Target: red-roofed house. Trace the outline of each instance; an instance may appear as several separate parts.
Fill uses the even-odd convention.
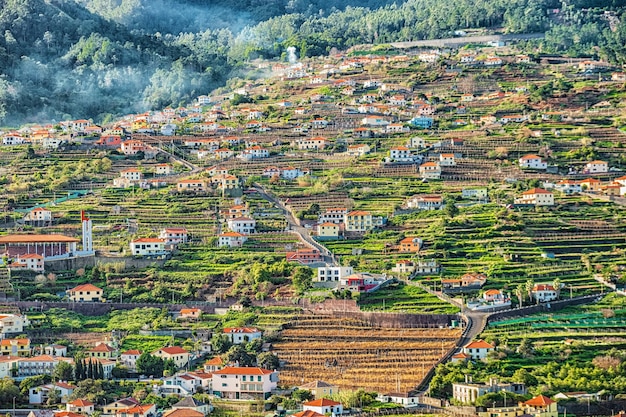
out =
[[[418,252],[421,248],[423,243],[422,239],[415,237],[406,237],[400,241],[399,246],[399,252],[409,252],[413,253]]]
[[[227,233],[220,234],[218,240],[218,247],[240,247],[246,242],[248,238],[246,235],[236,232],[225,232]]]
[[[303,410],[305,411],[298,412],[294,414],[291,415],[291,417],[325,417],[325,415],[323,414],[321,414],[311,410]]]
[[[298,262],[304,265],[306,265],[323,261],[323,258],[319,251],[315,249],[299,249],[294,252],[286,252],[286,260],[290,262]]]
[[[212,376],[212,384],[213,394],[220,398],[233,399],[266,399],[270,397],[272,390],[277,387],[279,372],[264,369],[257,367],[226,367],[222,369],[214,372]]]
[[[530,293],[532,298],[533,299],[538,302],[548,302],[553,301],[558,299],[559,293],[557,289],[555,289],[553,285],[549,284],[535,284],[533,288]]]
[[[317,399],[303,403],[303,409],[316,412],[324,415],[328,414],[337,415],[341,415],[343,412],[343,407],[341,403],[325,398]]]
[[[70,300],[74,302],[96,302],[101,301],[103,294],[103,290],[91,284],[82,284],[67,291]]]
[[[489,343],[482,340],[473,341],[463,347],[463,353],[470,356],[472,360],[485,360],[489,352],[494,351],[495,347]]]
[[[184,308],[182,309],[181,309],[179,314],[179,318],[184,319],[195,319],[195,320],[199,319],[202,313],[202,310],[198,308]]]
[[[132,407],[124,409],[118,410],[116,412],[115,417],[149,417],[158,415],[157,414],[156,404],[147,404],[145,405],[136,405]]]
[[[349,232],[365,232],[374,228],[372,214],[367,211],[352,211],[344,215],[345,230]]]
[[[156,350],[152,355],[160,357],[165,360],[172,359],[174,362],[178,368],[182,368],[188,365],[190,355],[188,351],[180,347],[174,346],[170,347],[166,347]]]
[[[224,368],[224,363],[223,359],[219,356],[215,356],[215,357],[211,359],[206,361],[204,365],[204,371],[208,373],[211,373],[220,370]]]
[[[94,404],[90,401],[83,399],[76,399],[76,400],[66,403],[66,411],[76,413],[81,413],[90,414],[94,412]]]
[[[525,204],[539,206],[554,206],[554,198],[553,193],[544,189],[538,188],[533,188],[524,192],[520,198],[515,199],[515,204]]]
[[[518,161],[520,168],[533,169],[542,170],[547,169],[547,163],[543,161],[541,157],[533,154],[529,154],[521,157]]]
[[[177,228],[166,228],[162,229],[159,235],[159,238],[164,239],[166,245],[176,245],[182,243],[187,243],[188,239],[188,232],[186,228],[179,227]]]
[[[112,359],[116,357],[116,350],[112,347],[105,343],[99,342],[94,348],[90,349],[85,352],[86,356],[91,357],[99,358]]]
[[[136,371],[136,362],[141,355],[142,351],[134,349],[136,350],[128,350],[124,352],[120,355],[120,362],[130,371]]]
[[[247,343],[255,339],[258,339],[262,337],[262,332],[256,328],[238,327],[236,328],[224,328],[223,333],[229,336],[230,339],[233,344],[238,344]]]

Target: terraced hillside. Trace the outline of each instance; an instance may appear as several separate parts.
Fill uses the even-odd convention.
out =
[[[352,389],[363,388],[367,391],[388,392],[408,392],[415,388],[433,365],[455,345],[461,333],[461,329],[437,328],[395,328],[375,326],[361,319],[313,315],[301,315],[287,325],[281,333],[281,341],[274,344],[274,349],[280,360],[285,362],[285,366],[281,371],[281,383],[288,386],[296,386],[314,380],[321,380],[338,385],[342,389]]]

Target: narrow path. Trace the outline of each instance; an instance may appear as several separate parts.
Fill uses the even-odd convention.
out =
[[[333,254],[327,248],[320,244],[311,237],[309,229],[300,226],[292,214],[277,197],[267,191],[260,184],[254,184],[254,187],[261,196],[266,200],[272,203],[277,207],[283,210],[290,231],[298,234],[301,240],[313,248],[317,249],[322,255],[324,262],[329,265],[337,266],[337,263]]]

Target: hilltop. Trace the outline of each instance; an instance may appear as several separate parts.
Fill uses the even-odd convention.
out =
[[[204,2],[197,0],[164,0],[157,2],[130,0],[114,3],[92,0],[18,0],[2,8],[0,17],[0,67],[0,119],[4,124],[15,125],[27,122],[50,122],[82,117],[101,122],[122,114],[190,103],[195,96],[207,93],[234,77],[248,77],[247,62],[258,57],[287,60],[287,47],[293,47],[298,58],[324,55],[359,44],[376,44],[384,48],[385,43],[452,36],[457,32],[480,28],[484,32],[522,33],[546,31],[546,39],[526,42],[528,51],[540,47],[544,52],[567,53],[573,56],[601,57],[613,62],[623,62],[626,31],[620,15],[624,8],[616,2],[573,2],[562,10],[560,3],[551,0],[510,2],[465,0],[449,4],[440,0],[409,0],[401,3],[385,1],[285,2]]]

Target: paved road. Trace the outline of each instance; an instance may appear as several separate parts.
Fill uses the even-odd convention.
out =
[[[289,226],[289,230],[299,235],[301,240],[310,246],[318,250],[322,254],[324,262],[329,265],[337,265],[333,255],[329,250],[312,238],[309,229],[300,226],[292,214],[277,197],[267,191],[259,184],[254,184],[254,187],[261,196],[265,199],[281,209],[282,209],[286,220]]]
[[[426,40],[403,42],[391,42],[390,44],[396,48],[432,47],[443,47],[458,46],[473,43],[480,43],[482,44],[490,42],[503,41],[503,42],[517,40],[541,39],[545,37],[545,33],[532,33],[530,34],[515,34],[493,35],[473,36],[449,38]],[[363,49],[369,49],[375,45],[372,44],[366,44],[362,45],[357,45],[351,48],[356,50]]]

